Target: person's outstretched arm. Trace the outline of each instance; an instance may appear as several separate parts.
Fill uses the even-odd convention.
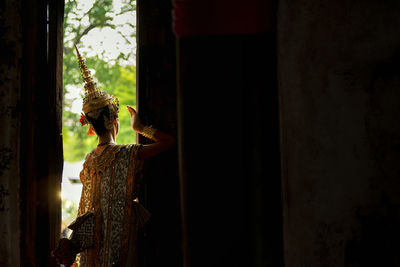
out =
[[[131,106],[127,106],[128,109],[131,115],[131,128],[136,132],[156,142],[149,144],[144,144],[138,156],[143,159],[149,158],[154,156],[162,152],[167,150],[173,146],[175,142],[175,138],[168,134],[158,130],[145,126],[141,123],[140,119],[135,110]]]

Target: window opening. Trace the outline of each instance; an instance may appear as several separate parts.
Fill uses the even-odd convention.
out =
[[[130,118],[129,112],[123,106],[130,105],[136,107],[136,1],[130,0],[66,0],[64,14],[63,84],[63,134],[64,168],[62,179],[62,219],[61,232],[62,236],[68,236],[69,231],[66,227],[75,219],[79,202],[82,186],[80,182],[79,175],[86,154],[96,147],[98,137],[87,135],[88,126],[81,126],[80,119],[82,104],[82,97],[84,93],[81,75],[74,48],[75,43],[85,59],[88,67],[95,78],[100,89],[119,98],[120,104],[119,120],[121,126],[116,142],[120,144],[136,143],[136,134],[129,128]]]

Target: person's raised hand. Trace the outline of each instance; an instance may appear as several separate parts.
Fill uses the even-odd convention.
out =
[[[141,132],[143,130],[143,126],[138,115],[137,114],[136,110],[132,107],[128,105],[127,104],[127,108],[130,113],[131,117],[131,120],[130,125],[133,130],[137,132]]]

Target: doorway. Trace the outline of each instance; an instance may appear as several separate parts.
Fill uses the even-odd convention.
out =
[[[63,140],[64,162],[61,197],[62,197],[62,212],[61,235],[66,238],[69,234],[68,225],[75,219],[79,202],[82,185],[79,178],[79,174],[86,154],[97,146],[97,136],[87,135],[88,126],[81,126],[80,117],[82,110],[82,99],[84,92],[81,75],[78,65],[74,45],[78,47],[97,83],[98,87],[111,95],[115,95],[120,101],[120,109],[119,118],[121,129],[118,136],[117,143],[122,144],[136,143],[136,136],[129,127],[130,119],[129,112],[123,107],[127,105],[136,106],[136,1],[115,0],[111,1],[95,0],[90,1],[84,0],[66,0],[64,12],[63,80]]]

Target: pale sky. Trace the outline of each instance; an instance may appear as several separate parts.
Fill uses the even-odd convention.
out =
[[[114,11],[108,15],[113,18],[113,24],[118,25],[117,29],[106,28],[100,29],[92,29],[87,35],[82,38],[78,47],[83,55],[90,57],[96,55],[105,60],[111,63],[116,59],[120,52],[130,55],[129,59],[121,64],[126,65],[135,65],[136,63],[135,57],[136,43],[136,39],[129,37],[136,30],[131,28],[128,24],[136,25],[136,12],[130,12],[120,15],[115,15],[120,12],[124,2],[123,0],[114,0]],[[78,14],[77,18],[81,17],[92,7],[94,0],[82,0],[78,2],[77,8]],[[71,23],[78,25],[88,25],[89,22],[86,16],[79,21],[71,20]],[[129,43],[116,31],[119,31],[128,38],[130,43]],[[67,35],[64,41],[66,45],[71,45],[69,41]]]

